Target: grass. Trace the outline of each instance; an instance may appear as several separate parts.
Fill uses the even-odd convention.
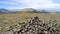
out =
[[[58,20],[57,24],[58,22],[60,25],[60,14],[46,14],[34,13],[17,13],[15,14],[0,14],[0,21],[0,27],[2,27],[2,30],[0,30],[2,32],[6,30],[6,27],[8,27],[17,23],[20,22],[30,19],[32,17],[37,16],[41,19],[47,22],[49,19],[53,19],[52,20],[56,18]],[[4,20],[8,20],[8,23],[6,24],[2,22],[1,21],[3,21]],[[60,28],[58,28],[59,29],[60,31]]]

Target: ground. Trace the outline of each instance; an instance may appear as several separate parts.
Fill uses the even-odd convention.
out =
[[[60,14],[46,14],[34,13],[17,13],[15,14],[0,14],[0,25],[1,29],[0,32],[2,32],[10,28],[9,27],[9,26],[13,25],[19,22],[25,21],[31,18],[32,16],[32,18],[36,16],[38,16],[40,19],[46,21],[44,22],[48,22],[48,20],[51,20],[49,19],[54,20],[56,19],[58,22],[56,23],[60,24]],[[60,33],[60,28],[58,28],[59,30]],[[58,34],[59,34],[59,33],[58,32]]]

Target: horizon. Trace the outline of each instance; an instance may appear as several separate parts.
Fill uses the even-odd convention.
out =
[[[42,0],[0,0],[0,8],[11,9],[19,9],[28,8],[39,9],[46,10],[44,9],[49,10],[60,10],[60,0],[44,0],[46,1]]]

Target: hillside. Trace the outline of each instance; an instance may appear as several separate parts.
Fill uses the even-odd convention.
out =
[[[56,28],[60,26],[56,24],[59,24],[55,22],[57,22],[57,20],[53,20],[51,24],[50,21],[46,23],[44,20],[39,19],[39,18],[40,17],[36,16],[31,19],[24,22],[20,22],[14,25],[10,26],[10,29],[5,32],[8,34],[15,34],[13,33],[18,34],[57,34],[58,30],[57,32],[58,29]]]
[[[25,9],[21,9],[17,12],[24,13],[38,13],[38,10],[31,8],[23,8]]]
[[[0,13],[39,13],[47,14],[51,13],[45,10],[40,11],[32,8],[23,8],[25,9],[14,10],[10,10],[4,9],[0,9]]]
[[[11,14],[15,13],[13,14],[20,13],[37,13],[48,14],[60,14],[60,12],[59,11],[51,10],[37,10],[32,8],[28,8],[20,9],[9,10],[2,8],[0,8],[0,14],[4,13],[2,14],[7,13]]]
[[[58,23],[56,24],[60,25],[60,14],[49,14],[51,13],[45,10],[41,10],[41,11],[30,8],[28,9],[21,9],[16,11],[12,11],[7,13],[4,13],[0,14],[0,33],[3,33],[10,29],[10,27],[17,24],[17,23],[24,22],[28,22],[29,20],[30,19],[36,16],[38,16],[40,20],[41,20],[46,23],[50,23],[49,22],[53,23]],[[58,34],[60,34],[59,31],[60,33],[60,26],[56,28],[58,29]],[[6,12],[7,12],[7,11],[6,10]],[[56,21],[57,22],[55,22],[55,21]]]
[[[4,13],[8,13],[9,11],[9,10],[2,8],[0,8],[0,14]]]
[[[60,24],[60,14],[46,14],[34,13],[19,13],[15,14],[0,14],[1,18],[0,16],[0,32],[3,32],[9,29],[9,27],[15,24],[23,21],[24,22],[27,20],[36,16],[38,16],[40,20],[42,20],[46,22],[48,22],[50,20],[55,20],[56,19],[58,24]]]

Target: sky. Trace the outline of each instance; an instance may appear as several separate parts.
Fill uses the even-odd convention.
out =
[[[17,9],[28,8],[41,9],[49,9],[60,10],[60,0],[0,0],[0,8],[13,9]]]

